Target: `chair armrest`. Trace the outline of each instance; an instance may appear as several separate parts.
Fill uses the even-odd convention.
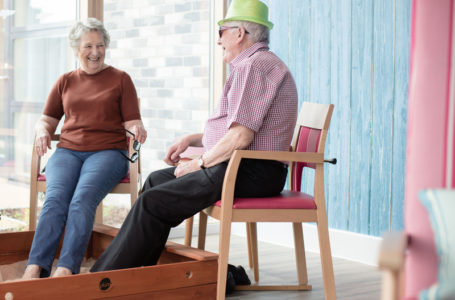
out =
[[[397,272],[401,270],[404,262],[406,250],[408,243],[408,239],[407,235],[403,232],[389,232],[383,235],[383,240],[381,244],[380,251],[378,259],[378,264],[379,268],[389,270],[393,272]]]
[[[318,163],[323,163],[324,161],[323,154],[314,152],[302,152],[280,151],[267,151],[245,150],[235,150],[232,156],[231,160],[237,157],[241,158],[256,159],[274,160],[283,161],[297,162]]]
[[[224,179],[221,200],[222,198],[221,213],[226,216],[232,214],[231,210],[233,203],[236,178],[241,159],[245,158],[252,159],[261,159],[282,161],[299,162],[304,162],[318,164],[324,164],[324,158],[322,153],[299,152],[285,151],[266,151],[244,150],[235,150],[232,155],[229,162]]]

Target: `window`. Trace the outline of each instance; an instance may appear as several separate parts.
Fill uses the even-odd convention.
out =
[[[210,0],[185,1],[177,0],[155,1],[151,4],[139,1],[121,0],[104,0],[104,24],[111,37],[111,44],[106,53],[106,63],[127,72],[132,78],[141,102],[141,112],[143,121],[148,133],[147,142],[141,147],[141,166],[144,179],[151,171],[167,167],[163,160],[167,149],[176,138],[191,133],[201,132],[210,110],[209,81],[210,53]],[[126,214],[129,203],[127,197],[116,201],[123,195],[109,195],[104,202],[104,218],[106,224],[119,225],[118,214]]]
[[[25,220],[29,201],[28,186],[34,125],[41,113],[50,89],[60,75],[74,68],[76,64],[72,50],[68,47],[67,36],[69,27],[77,19],[78,11],[78,1],[74,0],[61,1],[57,0],[5,0],[0,2],[1,23],[2,31],[0,38],[0,175],[0,190],[8,192],[2,199],[0,208],[4,217],[9,215]]]
[[[204,123],[218,98],[222,87],[218,83],[222,77],[219,71],[213,73],[214,66],[222,63],[220,50],[216,43],[216,25],[212,19],[220,17],[225,6],[222,1],[204,0],[159,0],[152,3],[124,0],[0,0],[0,22],[3,29],[0,37],[0,190],[7,191],[7,200],[2,199],[0,209],[4,216],[16,214],[26,222],[29,203],[29,173],[35,123],[40,115],[50,89],[60,75],[77,67],[77,61],[68,45],[67,35],[70,26],[83,15],[96,15],[101,17],[111,37],[111,43],[106,53],[106,63],[127,72],[132,78],[141,101],[141,111],[144,123],[148,131],[148,139],[141,149],[141,164],[143,177],[152,171],[167,166],[162,160],[169,145],[178,137],[189,133],[202,132]],[[129,209],[129,197],[111,195],[104,201],[106,224],[119,225]]]

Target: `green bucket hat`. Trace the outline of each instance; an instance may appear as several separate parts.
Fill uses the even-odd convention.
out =
[[[258,0],[232,0],[227,12],[226,17],[218,22],[219,26],[228,21],[247,21],[257,23],[265,26],[272,30],[274,24],[268,20],[268,7],[262,2]]]

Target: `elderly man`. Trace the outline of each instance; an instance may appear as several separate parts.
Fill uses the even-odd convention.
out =
[[[185,136],[169,148],[165,161],[172,166],[180,160],[180,154],[190,146],[203,146],[205,151],[202,157],[151,173],[144,184],[143,190],[124,222],[117,236],[91,269],[92,272],[156,264],[167,240],[171,228],[220,199],[225,172],[230,156],[237,149],[288,151],[297,115],[297,93],[294,80],[285,64],[268,49],[269,31],[274,25],[268,20],[268,7],[258,0],[233,0],[225,19],[218,22],[220,26],[218,44],[224,49],[224,61],[230,65],[230,74],[226,82],[218,107],[206,123],[204,133]],[[279,194],[283,189],[287,173],[287,165],[279,161],[259,160],[243,160],[240,166],[235,189],[235,195],[241,197],[263,197]]]

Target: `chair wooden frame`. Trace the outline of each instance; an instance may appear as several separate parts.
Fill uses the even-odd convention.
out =
[[[237,290],[310,290],[312,286],[308,282],[303,236],[302,222],[315,222],[317,226],[324,287],[325,299],[336,299],[336,293],[325,203],[324,187],[324,159],[325,142],[334,106],[330,104],[320,104],[304,102],[302,107],[294,134],[291,151],[287,152],[279,151],[262,151],[236,150],[231,157],[226,172],[223,185],[221,206],[212,205],[200,213],[199,222],[198,248],[204,249],[208,216],[220,220],[219,259],[217,294],[217,299],[225,299],[226,279],[231,229],[231,222],[246,222],[247,227],[248,250],[250,267],[253,267],[255,283],[251,285],[237,286]],[[234,188],[238,169],[241,159],[262,159],[295,162],[303,162],[315,164],[314,191],[313,197],[317,208],[313,209],[233,209],[234,197]],[[298,280],[298,285],[271,285],[265,286],[259,284],[257,233],[257,227],[256,222],[293,222],[293,227]],[[297,140],[301,126],[304,126],[321,130],[317,152],[295,152]],[[185,241],[187,245],[191,244],[191,229],[187,227]],[[192,220],[187,220],[187,225],[192,225]],[[294,188],[291,181],[291,190]]]
[[[385,234],[384,233],[378,258],[378,267],[383,271],[382,280],[381,300],[397,300],[402,298],[404,293],[403,274],[404,276],[404,263],[406,255],[406,251],[409,240],[407,235],[403,232],[389,232]]]
[[[34,143],[32,152],[30,186],[30,193],[29,230],[35,230],[37,219],[37,200],[38,192],[46,193],[46,181],[39,177],[43,174],[40,173],[41,168],[41,157],[38,156]],[[129,162],[129,174],[119,182],[109,193],[126,194],[130,194],[131,207],[133,205],[139,195],[142,184],[142,180],[140,168],[140,154],[136,163]],[[102,215],[102,201],[97,210],[95,219],[95,223],[103,224]],[[129,138],[129,152],[130,154],[134,152],[133,145],[134,140]],[[59,134],[55,134],[51,136],[51,141],[59,141],[60,136]]]

